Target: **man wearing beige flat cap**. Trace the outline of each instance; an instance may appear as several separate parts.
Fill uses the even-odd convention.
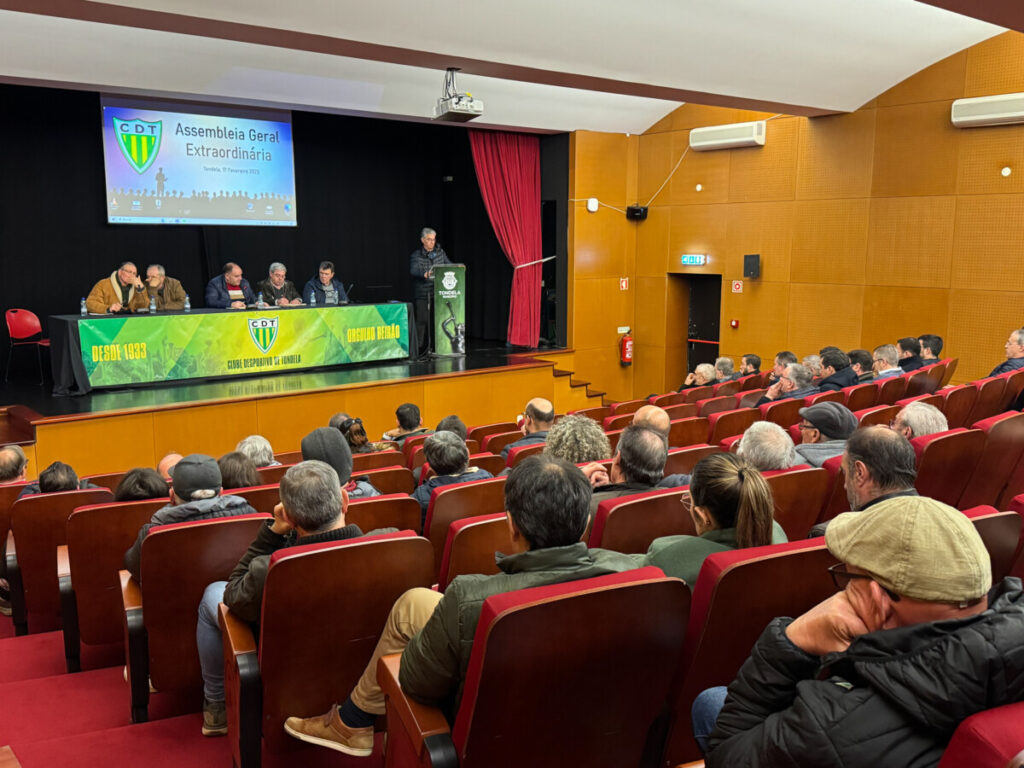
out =
[[[776,618],[765,630],[730,687],[703,691],[693,706],[695,734],[706,737],[707,766],[922,766],[935,766],[959,722],[981,710],[1024,699],[1024,599],[1019,578],[1007,578],[993,588],[989,555],[972,522],[958,510],[929,498],[902,496],[884,500],[861,512],[840,514],[828,527],[825,537],[828,550],[841,562],[829,569],[839,592],[796,619]],[[715,699],[725,701],[715,720]]]

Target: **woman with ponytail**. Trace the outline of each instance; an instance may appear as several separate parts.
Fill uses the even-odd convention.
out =
[[[692,473],[689,494],[684,494],[682,502],[688,504],[697,535],[678,535],[662,537],[652,542],[643,564],[660,567],[667,575],[684,579],[692,588],[706,556],[718,552],[785,542],[787,538],[782,528],[773,519],[774,502],[771,490],[760,472],[742,458],[732,453],[718,453],[706,457],[697,463]]]

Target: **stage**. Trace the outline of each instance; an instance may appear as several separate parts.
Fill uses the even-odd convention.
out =
[[[573,350],[557,348],[515,349],[499,342],[468,340],[466,357],[359,364],[311,371],[96,390],[81,396],[53,396],[49,379],[40,386],[27,352],[15,365],[11,381],[2,388],[6,419],[0,424],[0,442],[21,442],[30,458],[30,476],[57,459],[71,464],[80,475],[120,470],[134,466],[152,466],[167,452],[224,454],[246,435],[260,433],[270,440],[276,452],[298,450],[300,438],[317,426],[325,426],[332,413],[343,411],[362,418],[372,440],[394,425],[394,409],[404,401],[419,404],[425,425],[432,428],[442,417],[457,413],[468,425],[513,420],[532,396],[550,398],[559,412],[601,404],[601,394],[570,376]]]

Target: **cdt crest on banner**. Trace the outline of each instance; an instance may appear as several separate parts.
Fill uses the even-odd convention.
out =
[[[162,121],[149,122],[140,119],[126,120],[114,117],[113,121],[119,147],[123,156],[130,166],[141,175],[152,165],[158,154],[162,136]]]
[[[442,284],[445,289],[450,291],[454,289],[458,282],[458,281],[453,271],[446,271],[443,275]]]
[[[247,322],[250,335],[253,341],[262,353],[266,354],[273,346],[278,334],[279,322],[278,316],[271,318],[259,318],[247,319]]]

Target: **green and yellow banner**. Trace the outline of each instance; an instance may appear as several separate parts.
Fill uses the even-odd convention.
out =
[[[184,379],[240,375],[403,358],[409,355],[408,313],[406,304],[370,305],[204,313],[83,318],[78,325],[83,362],[92,388]]]

